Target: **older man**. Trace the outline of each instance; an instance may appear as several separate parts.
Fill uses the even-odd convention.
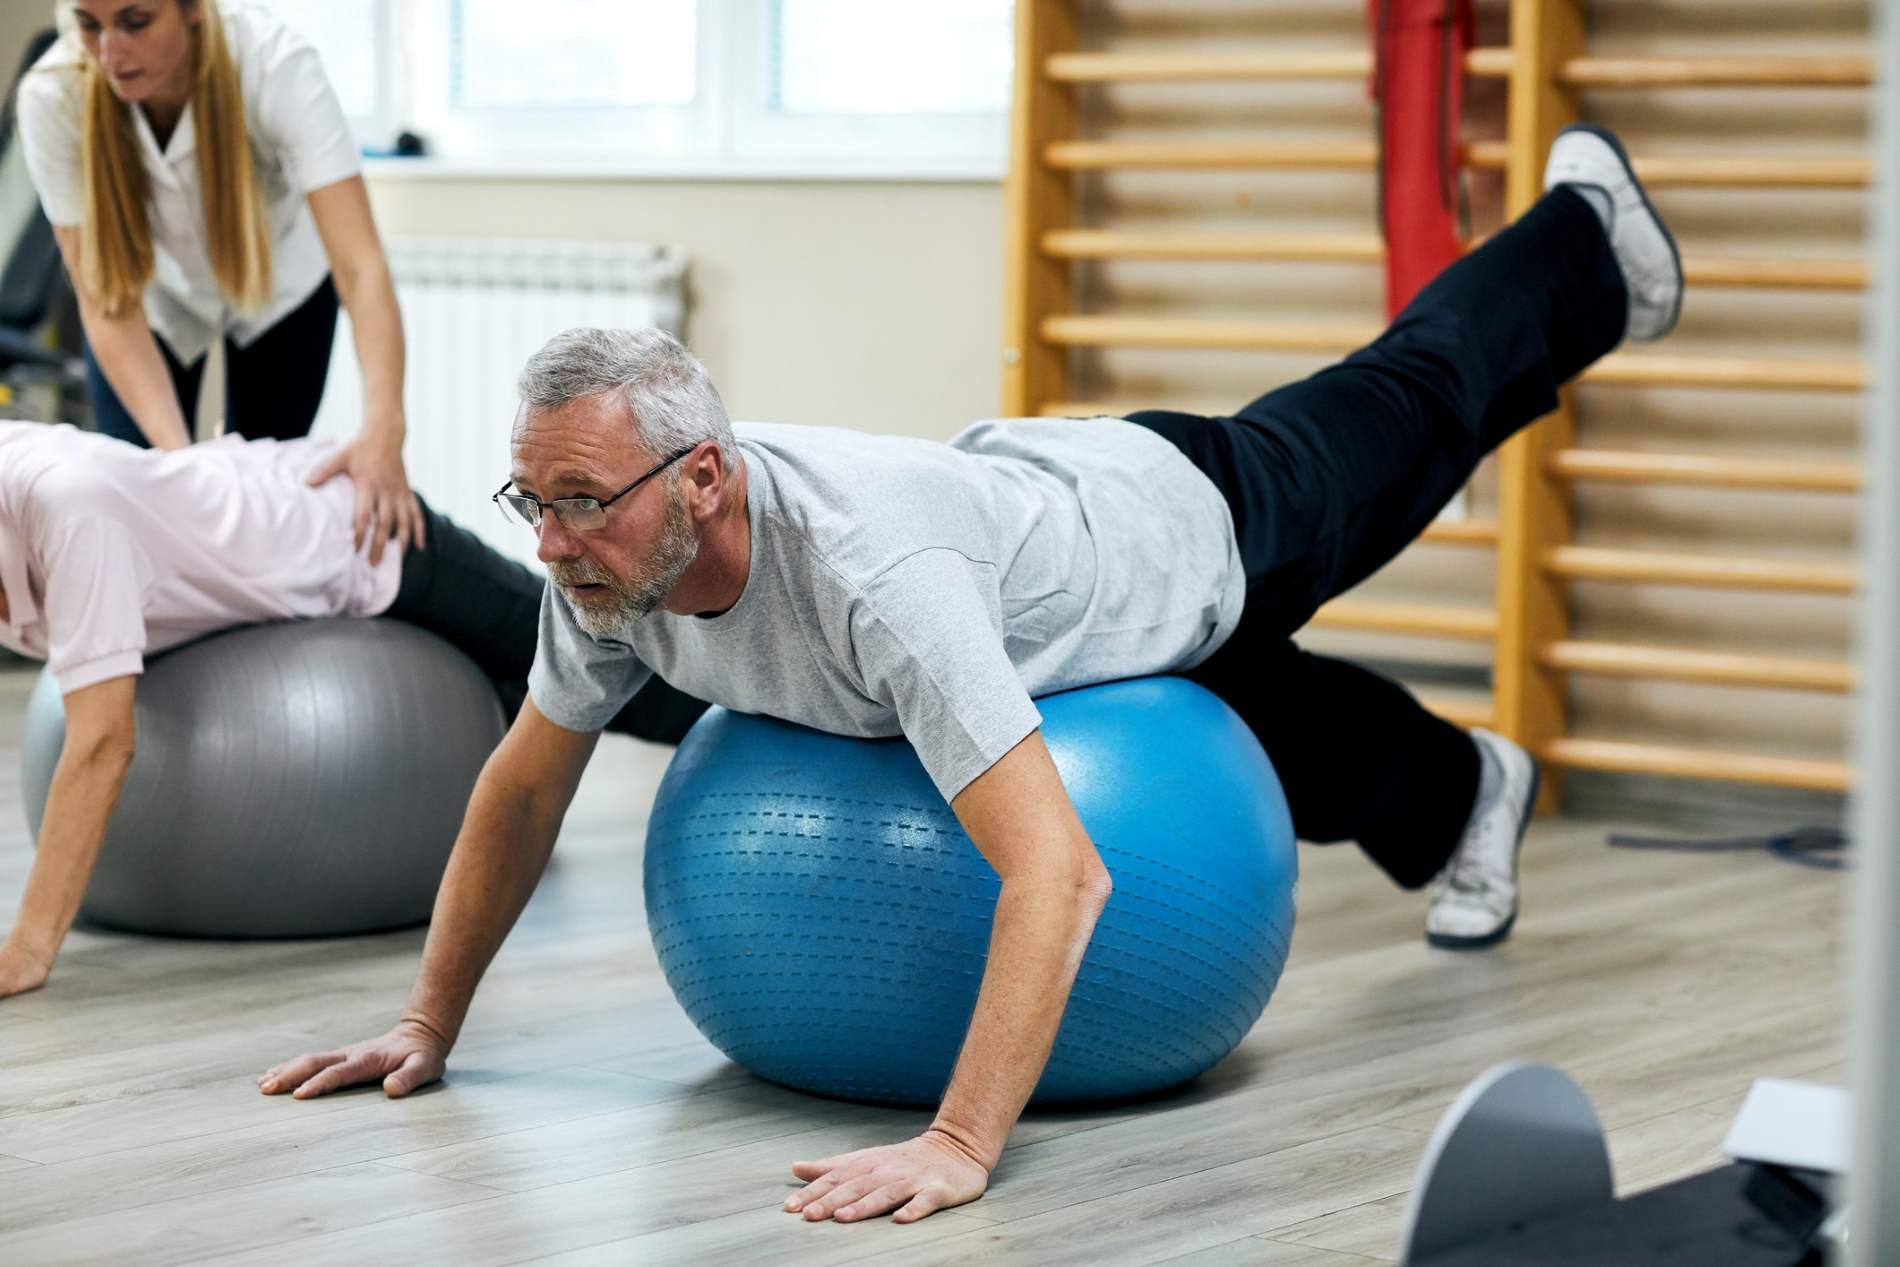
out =
[[[654,673],[691,695],[852,736],[905,735],[973,841],[1001,876],[987,970],[951,1083],[930,1129],[902,1143],[793,1166],[809,1186],[785,1203],[808,1218],[917,1217],[979,1197],[1045,1064],[1076,970],[1112,882],[1071,805],[1038,731],[1035,694],[1137,674],[1184,673],[1222,695],[1253,727],[1281,772],[1302,837],[1355,840],[1404,885],[1438,879],[1427,931],[1440,945],[1484,946],[1506,935],[1517,910],[1516,854],[1537,781],[1530,757],[1498,736],[1460,733],[1366,670],[1301,652],[1289,639],[1318,606],[1379,567],[1424,527],[1489,449],[1555,405],[1557,387],[1628,335],[1660,338],[1677,320],[1682,279],[1673,244],[1609,134],[1581,128],[1556,142],[1541,204],[1429,286],[1381,339],[1335,367],[1218,420],[1157,413],[1118,419],[985,422],[942,445],[833,430],[730,424],[701,367],[657,332],[569,331],[537,354],[524,371],[505,506],[537,531],[551,577],[527,705],[480,781],[442,888],[417,983],[400,1023],[380,1038],[284,1063],[259,1080],[263,1091],[308,1097],[376,1078],[396,1097],[440,1076],[479,979],[534,887],[600,726]]]

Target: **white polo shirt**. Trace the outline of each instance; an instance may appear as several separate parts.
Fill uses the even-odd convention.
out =
[[[354,484],[342,475],[312,489],[305,478],[334,447],[320,440],[248,441],[232,434],[178,451],[149,450],[62,424],[0,421],[0,575],[10,611],[0,626],[0,646],[48,663],[63,693],[142,671],[144,655],[234,626],[272,620],[381,614],[394,601],[401,579],[401,553],[390,548],[374,567],[353,542]]]
[[[182,362],[192,364],[223,334],[245,347],[308,299],[329,274],[330,264],[305,199],[309,193],[360,173],[359,148],[315,50],[267,10],[246,0],[223,0],[224,30],[239,72],[254,165],[268,208],[273,248],[274,294],[260,313],[241,316],[231,310],[215,279],[204,239],[204,212],[192,108],[188,106],[162,151],[142,110],[131,110],[147,174],[157,270],[144,302],[149,323]],[[45,214],[55,226],[78,226],[85,216],[81,139],[83,112],[78,68],[85,54],[70,35],[55,45],[21,81],[17,109],[22,147]]]

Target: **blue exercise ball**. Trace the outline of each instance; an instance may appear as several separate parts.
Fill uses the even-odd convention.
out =
[[[934,1105],[946,1087],[978,994],[1000,882],[938,794],[907,741],[851,739],[714,707],[686,735],[659,789],[646,842],[644,886],[650,933],[666,980],[697,1029],[732,1060],[762,1078],[814,1093],[879,1103]],[[1191,1080],[1230,1053],[1262,1013],[1281,974],[1293,927],[1297,872],[1295,841],[1282,789],[1265,754],[1242,720],[1214,695],[1180,678],[1149,678],[1089,687],[1039,700],[1045,739],[1071,798],[1113,878],[1113,893],[1093,936],[1034,1102],[1042,1105],[1120,1099],[1158,1091]]]

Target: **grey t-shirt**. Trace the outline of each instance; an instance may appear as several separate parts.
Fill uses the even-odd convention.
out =
[[[714,617],[682,617],[659,610],[637,624],[630,642],[595,638],[580,629],[556,586],[547,589],[530,689],[537,708],[558,725],[580,731],[600,729],[655,672],[681,690],[718,704],[857,738],[906,735],[947,801],[1041,724],[1030,697],[1091,683],[1189,668],[1212,654],[1237,626],[1246,588],[1229,509],[1216,487],[1168,441],[1119,419],[1008,419],[976,424],[945,444],[836,429],[741,423],[734,426],[747,475],[752,563],[736,605]]]

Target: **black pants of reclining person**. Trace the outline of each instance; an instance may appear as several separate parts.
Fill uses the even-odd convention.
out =
[[[535,654],[544,581],[530,569],[485,545],[475,535],[423,504],[427,546],[405,553],[398,595],[386,615],[412,623],[446,639],[467,654],[494,683],[511,718],[526,696],[526,681]],[[708,705],[654,677],[608,724],[608,730],[662,743],[676,744]]]
[[[1174,443],[1223,490],[1232,510],[1249,587],[1242,622],[1228,643],[1189,675],[1228,702],[1256,733],[1283,781],[1299,836],[1317,842],[1354,840],[1402,886],[1421,886],[1445,866],[1473,809],[1481,767],[1472,740],[1419,705],[1402,687],[1362,667],[1304,651],[1291,639],[1320,606],[1373,573],[1419,535],[1489,451],[1557,405],[1557,389],[1621,341],[1627,317],[1626,289],[1597,217],[1575,193],[1559,188],[1476,252],[1453,264],[1420,293],[1377,341],[1309,379],[1272,391],[1230,417],[1210,418],[1155,410],[1130,416]]]

